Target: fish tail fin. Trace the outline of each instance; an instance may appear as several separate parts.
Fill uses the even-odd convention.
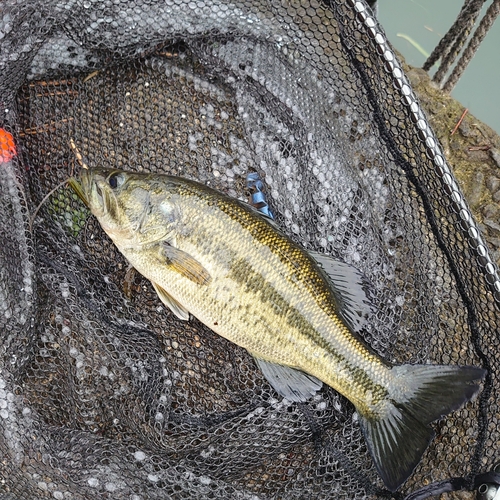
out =
[[[397,490],[411,474],[434,436],[430,423],[461,407],[477,393],[480,387],[478,381],[485,376],[486,371],[480,368],[469,366],[402,365],[393,367],[391,371],[394,375],[386,402],[376,416],[360,413],[360,423],[369,449],[377,469],[387,488],[393,491]]]

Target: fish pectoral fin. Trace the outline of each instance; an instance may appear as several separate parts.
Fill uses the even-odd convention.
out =
[[[171,245],[167,242],[163,242],[161,248],[162,248],[161,252],[166,261],[166,264],[173,270],[197,284],[206,285],[211,281],[211,275],[203,266],[203,265],[187,253]]]
[[[326,275],[336,298],[339,309],[339,314],[345,321],[352,331],[357,332],[361,331],[369,314],[372,313],[374,308],[369,298],[369,292],[372,287],[370,283],[364,274],[356,268],[344,262],[320,253],[310,251],[309,253]]]
[[[430,423],[461,407],[479,391],[479,382],[487,372],[480,368],[468,366],[410,365],[392,367],[393,377],[390,390],[391,398],[386,400],[381,412],[373,415],[363,415],[359,410],[361,427],[374,463],[387,488],[394,492],[411,474],[434,436],[434,432]]]
[[[291,367],[270,362],[258,357],[254,356],[256,363],[261,370],[264,376],[275,390],[282,396],[290,401],[299,402],[303,402],[311,398],[322,386],[322,382],[313,376],[299,370]]]
[[[151,282],[154,288],[162,302],[166,306],[180,319],[185,321],[189,320],[189,313],[184,307],[159,285],[154,282]]]

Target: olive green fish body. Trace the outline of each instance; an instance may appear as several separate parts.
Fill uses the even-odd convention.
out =
[[[102,169],[93,169],[82,173],[81,186],[75,179],[70,183],[87,204],[121,252],[136,269],[153,283],[162,301],[182,319],[188,319],[190,313],[220,335],[248,350],[274,388],[283,395],[294,401],[305,400],[319,388],[322,381],[344,395],[354,404],[360,415],[360,422],[377,469],[388,487],[394,490],[410,475],[433,436],[429,423],[457,408],[473,397],[480,387],[474,382],[484,376],[484,370],[472,367],[404,365],[393,367],[371,352],[353,333],[357,328],[356,315],[361,312],[366,298],[361,291],[361,274],[348,266],[323,256],[313,256],[293,242],[268,219],[246,204],[193,181],[164,175],[140,174]]]

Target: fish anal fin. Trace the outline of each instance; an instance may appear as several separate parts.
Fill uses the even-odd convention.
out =
[[[430,423],[461,407],[477,393],[480,387],[477,381],[483,378],[486,372],[481,368],[466,366],[403,365],[392,367],[393,381],[383,409],[378,415],[363,415],[360,411],[360,422],[367,445],[377,469],[387,488],[393,491],[397,490],[411,474],[435,435]]]
[[[322,382],[313,376],[294,368],[270,362],[258,357],[254,356],[256,363],[261,370],[264,376],[270,384],[280,395],[293,402],[303,402],[311,398],[322,386]]]
[[[161,254],[169,268],[183,276],[200,285],[207,285],[211,280],[211,275],[202,264],[189,254],[171,245],[167,242],[163,242],[161,248]]]
[[[180,319],[185,321],[189,320],[189,312],[175,299],[159,285],[154,282],[151,282],[160,299],[163,303],[166,306]]]
[[[361,331],[369,314],[373,312],[374,308],[369,297],[369,290],[372,288],[366,276],[358,269],[344,262],[323,254],[316,252],[308,252],[317,263],[326,276],[334,293],[339,310],[338,313],[345,321],[351,330],[356,333]]]

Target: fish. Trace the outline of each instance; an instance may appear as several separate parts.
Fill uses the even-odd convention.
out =
[[[291,402],[306,402],[326,384],[344,396],[354,405],[367,446],[379,475],[389,490],[395,491],[409,478],[434,436],[431,423],[460,408],[477,394],[487,371],[476,366],[392,364],[380,357],[360,340],[360,333],[374,308],[369,292],[369,282],[362,272],[342,261],[323,254],[305,250],[284,233],[275,222],[248,204],[193,180],[164,174],[140,173],[104,168],[83,169],[79,178],[71,178],[69,183],[88,207],[119,250],[133,267],[151,282],[162,302],[181,320],[188,321],[191,314],[218,334],[247,350],[277,393]]]

